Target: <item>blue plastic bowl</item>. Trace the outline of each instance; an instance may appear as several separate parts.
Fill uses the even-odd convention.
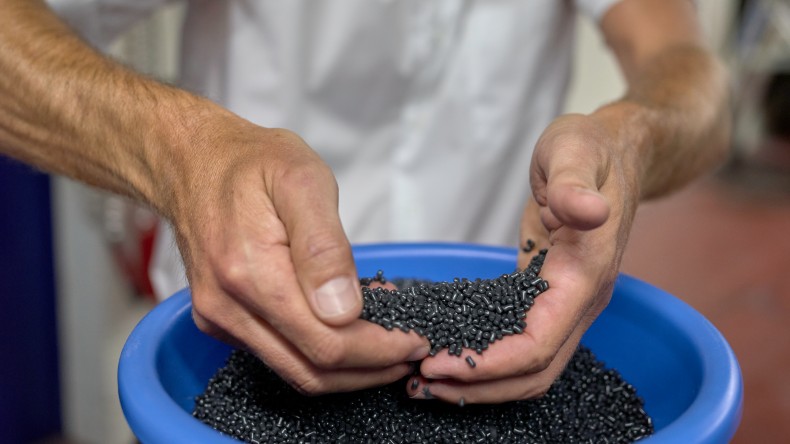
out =
[[[739,366],[731,349],[719,332],[701,315],[686,304],[663,291],[630,277],[620,275],[611,302],[581,341],[610,367],[617,369],[645,400],[645,408],[654,421],[656,433],[641,443],[725,443],[733,436],[741,418],[742,402],[742,382]],[[131,429],[142,443],[237,443],[191,417],[195,397],[204,390],[209,378],[222,366],[230,351],[229,347],[197,330],[191,318],[190,294],[186,288],[159,305],[141,321],[129,337],[121,355],[118,374],[121,405]],[[453,244],[395,244],[356,246],[354,252],[360,276],[373,276],[378,269],[385,269],[388,275],[450,281],[454,277],[494,277],[515,269],[515,249]]]

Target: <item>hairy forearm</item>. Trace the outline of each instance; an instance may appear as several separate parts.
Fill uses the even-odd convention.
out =
[[[26,0],[0,0],[0,89],[0,152],[48,171],[65,175],[140,200],[160,209],[164,206],[154,184],[169,154],[160,148],[173,145],[173,140],[188,131],[180,115],[184,110],[200,106],[209,106],[203,100],[139,75],[99,54],[84,43],[40,1]]]
[[[689,44],[670,46],[641,64],[641,68],[630,73],[628,91],[623,98],[596,111],[593,115],[613,131],[628,155],[636,155],[640,178],[640,193],[643,199],[661,196],[677,189],[717,165],[726,155],[730,126],[729,102],[726,75],[721,63],[707,51],[699,46]]]

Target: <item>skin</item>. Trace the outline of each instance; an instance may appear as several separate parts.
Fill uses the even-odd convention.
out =
[[[392,333],[358,318],[363,303],[349,244],[340,224],[337,208],[337,185],[329,168],[303,140],[291,131],[259,127],[204,99],[148,79],[113,62],[89,48],[39,0],[0,0],[0,147],[1,152],[50,172],[66,175],[149,204],[174,225],[193,293],[193,317],[200,330],[253,352],[300,391],[310,394],[351,390],[393,382],[411,371],[409,362],[428,356],[428,342],[414,334]],[[317,290],[327,284],[343,297],[339,302],[321,301]]]
[[[201,330],[253,352],[300,391],[310,394],[352,390],[396,381],[410,372],[409,362],[427,357],[428,342],[412,333],[391,332],[358,319],[362,304],[349,244],[337,214],[337,185],[329,168],[303,140],[288,130],[259,127],[204,99],[133,73],[88,48],[38,0],[0,0],[0,152],[33,165],[119,193],[151,206],[173,224],[193,292],[193,317]],[[721,68],[701,44],[692,6],[686,0],[627,0],[611,9],[602,21],[605,36],[618,57],[630,86],[627,96],[587,116],[562,116],[548,127],[536,147],[529,173],[534,196],[525,207],[521,237],[536,239],[539,248],[552,246],[542,272],[553,287],[531,309],[525,333],[494,344],[483,356],[473,356],[478,366],[472,371],[463,360],[442,355],[422,361],[420,385],[409,392],[419,398],[426,383],[435,397],[454,403],[463,397],[466,403],[498,402],[542,395],[564,367],[584,331],[607,304],[636,207],[641,199],[663,195],[707,170],[721,158],[727,131],[725,81]]]
[[[722,66],[704,49],[692,2],[682,0],[627,0],[609,9],[600,26],[625,75],[629,89],[624,97],[588,115],[569,115],[558,118],[543,133],[536,146],[529,174],[534,197],[527,203],[521,226],[522,239],[535,239],[538,248],[550,248],[541,273],[552,287],[537,299],[526,319],[528,325],[523,335],[510,336],[492,345],[482,356],[465,352],[461,359],[444,354],[422,361],[418,386],[412,390],[412,380],[406,386],[413,398],[424,398],[423,388],[427,385],[433,397],[456,404],[462,397],[465,403],[492,403],[543,396],[566,366],[585,331],[608,304],[638,203],[642,200],[664,195],[677,189],[724,160],[729,129],[726,82]],[[527,266],[530,254],[520,253],[519,266]],[[464,360],[469,354],[478,364],[472,369]]]

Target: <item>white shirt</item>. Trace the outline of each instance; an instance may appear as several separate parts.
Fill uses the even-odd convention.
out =
[[[379,241],[456,241],[516,245],[521,214],[529,194],[529,164],[536,139],[561,109],[570,75],[576,7],[597,21],[616,0],[296,0],[241,1],[190,0],[183,30],[181,85],[223,105],[243,117],[264,126],[289,128],[299,134],[333,169],[340,188],[340,216],[352,243]],[[105,43],[163,0],[51,0],[52,6],[95,44]],[[186,284],[171,234],[161,233],[152,277],[158,294],[166,296]]]

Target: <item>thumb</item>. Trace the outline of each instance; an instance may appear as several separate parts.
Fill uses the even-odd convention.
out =
[[[549,215],[542,215],[544,220],[552,217],[561,224],[575,229],[586,230],[597,228],[607,220],[610,210],[609,204],[604,196],[599,191],[592,169],[580,168],[576,165],[569,164],[567,165],[559,165],[549,174],[546,193]]]
[[[606,133],[600,125],[586,116],[571,114],[557,118],[546,130],[537,142],[531,170],[532,185],[539,203],[543,206],[540,211],[540,218],[546,228],[552,230],[564,226],[579,230],[590,230],[603,224],[608,218],[610,207],[599,187],[608,170],[610,160],[604,147],[609,143]]]
[[[589,230],[601,226],[609,216],[609,204],[603,194],[599,190],[598,186],[597,173],[601,166],[595,157],[577,147],[568,148],[568,152],[554,158],[546,178],[546,205],[541,214],[541,218],[549,229],[557,228],[553,225],[564,225],[579,230]]]
[[[314,314],[326,324],[334,326],[346,325],[359,318],[362,308],[362,296],[350,245],[340,223],[338,212],[338,192],[334,177],[328,167],[319,162],[309,167],[292,168],[282,176],[276,189],[279,193],[273,200],[277,213],[287,230],[292,260],[298,282]]]

